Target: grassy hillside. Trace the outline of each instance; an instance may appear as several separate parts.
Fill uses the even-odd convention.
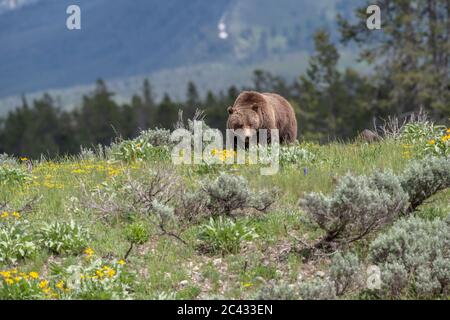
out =
[[[282,298],[297,297],[297,285],[329,277],[332,254],[318,254],[314,259],[301,253],[323,235],[323,231],[311,222],[304,210],[299,207],[298,200],[310,192],[332,193],[345,174],[369,175],[375,171],[392,169],[398,176],[420,155],[413,148],[410,152],[404,142],[389,139],[379,143],[363,143],[319,145],[303,144],[282,150],[281,172],[272,176],[259,175],[260,165],[203,165],[173,166],[166,147],[152,148],[143,161],[132,161],[143,157],[138,144],[130,156],[128,142],[106,154],[85,152],[79,157],[52,162],[42,160],[27,170],[27,160],[3,159],[2,170],[15,170],[13,174],[0,171],[0,206],[4,206],[0,226],[4,230],[15,226],[15,236],[8,240],[0,233],[0,299],[9,297],[34,298],[77,298],[198,299],[221,297],[236,299],[262,297]],[[211,225],[210,214],[218,213],[204,208],[192,216],[197,211],[178,198],[215,180],[223,170],[230,176],[242,176],[248,181],[250,193],[265,189],[270,191],[268,198],[273,203],[265,212],[249,209],[233,211],[235,218],[226,223]],[[450,190],[446,189],[433,196],[411,214],[429,221],[447,217],[450,210]],[[369,245],[379,234],[387,231],[393,223],[389,222],[380,229],[357,242],[338,250],[344,252],[350,248],[364,264],[368,262]],[[365,298],[378,296],[364,291],[348,291],[339,298]],[[13,292],[14,276],[28,283],[27,292]],[[73,227],[53,224],[74,221]],[[150,204],[152,197],[161,201],[158,205]],[[129,202],[128,192],[136,196],[135,201]],[[411,297],[410,291],[404,291],[403,298]],[[5,283],[6,279],[11,279],[12,284]]]

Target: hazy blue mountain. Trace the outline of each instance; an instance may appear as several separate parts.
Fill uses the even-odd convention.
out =
[[[144,76],[150,76],[158,90],[179,93],[190,78],[205,83],[202,90],[232,83],[244,83],[250,79],[252,68],[262,66],[289,77],[299,74],[307,63],[307,53],[312,49],[312,33],[322,25],[336,34],[335,16],[339,12],[348,16],[363,0],[350,1],[342,0],[188,0],[0,0],[0,99],[14,103],[14,98],[5,98],[36,92],[57,90],[63,99],[81,92],[100,77],[114,83],[115,87],[126,96]],[[82,12],[82,31],[69,31],[66,27],[66,7],[71,4],[80,5]],[[171,69],[178,77],[172,81],[177,85],[170,86]]]

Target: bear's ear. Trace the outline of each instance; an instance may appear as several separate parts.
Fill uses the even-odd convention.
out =
[[[228,112],[228,114],[232,114],[233,112],[234,111],[232,106],[229,106],[227,110]]]

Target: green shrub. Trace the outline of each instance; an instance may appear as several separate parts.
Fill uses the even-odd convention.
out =
[[[312,152],[305,148],[300,146],[294,145],[296,146],[282,146],[280,150],[280,156],[279,160],[281,165],[288,165],[293,164],[306,163],[310,164],[316,160],[316,156]]]
[[[429,298],[444,297],[450,293],[450,220],[435,219],[431,221],[413,217],[398,220],[387,232],[380,235],[372,243],[370,247],[370,256],[371,262],[377,265],[381,270],[382,289],[380,293],[383,297],[392,298],[397,298],[403,295],[419,298]]]
[[[134,281],[134,276],[126,270],[125,262],[123,260],[115,261],[107,261],[101,258],[96,259],[85,259],[77,263],[66,266],[64,264],[50,263],[47,278],[34,271],[27,273],[19,271],[16,269],[0,271],[0,300],[20,300],[61,299],[66,300],[70,299],[99,300],[124,299],[131,299],[132,297],[130,286]]]
[[[421,218],[428,220],[433,220],[439,218],[446,218],[448,215],[448,209],[436,207],[425,207],[427,208],[422,208],[415,213],[415,215]]]
[[[415,161],[406,168],[401,177],[401,184],[403,188],[408,194],[410,205],[409,211],[413,211],[427,199],[439,191],[450,187],[450,157],[430,157],[421,160]]]
[[[23,184],[32,180],[32,176],[26,171],[20,168],[10,168],[2,166],[0,168],[0,186],[3,185],[23,185]]]
[[[151,130],[143,131],[140,136],[132,140],[124,140],[111,146],[111,151],[113,159],[130,163],[133,162],[147,160],[167,160],[169,157],[169,147],[173,144],[170,140],[170,130],[162,129],[153,129]]]
[[[40,244],[54,253],[59,254],[77,254],[87,247],[90,241],[90,236],[88,230],[78,225],[73,220],[69,222],[55,222],[50,224],[46,224],[43,228],[40,229],[38,237]]]
[[[378,230],[395,218],[406,209],[408,198],[402,188],[399,180],[392,172],[376,172],[370,176],[355,176],[348,174],[340,180],[334,192],[330,197],[320,193],[309,193],[300,202],[301,206],[317,225],[326,232],[325,236],[316,244],[316,248],[328,249],[333,245],[339,245],[348,244],[361,239]]]
[[[49,294],[48,282],[40,278],[37,272],[32,272],[28,273],[20,272],[15,269],[10,270],[0,271],[0,300],[38,300],[50,298]]]
[[[400,138],[421,157],[426,156],[448,156],[450,153],[450,129],[448,129],[444,126],[438,125],[428,121],[423,122],[413,122],[405,125],[402,130]]]
[[[130,299],[133,297],[131,292],[130,285],[132,282],[133,277],[124,269],[124,265],[117,262],[110,263],[97,259],[87,266],[72,266],[69,271],[72,276],[73,281],[68,282],[68,288],[71,288],[71,299],[92,300],[121,300]],[[78,275],[80,280],[75,280]]]
[[[32,233],[31,234],[29,222],[25,220],[21,220],[13,223],[0,223],[0,263],[5,264],[18,262],[17,260],[29,257],[34,255],[38,248]]]
[[[246,226],[242,221],[236,221],[226,218],[220,217],[216,219],[211,218],[209,223],[202,225],[198,234],[198,239],[201,241],[202,247],[210,252],[215,253],[219,252],[223,254],[232,253],[239,253],[242,241],[250,241],[257,238],[258,236],[254,229]]]
[[[146,243],[149,239],[150,235],[147,227],[144,222],[143,222],[138,221],[128,225],[125,229],[125,234],[127,241],[128,241],[132,244],[140,245]]]
[[[169,155],[167,147],[155,147],[147,143],[143,142],[139,140],[125,140],[116,146],[112,147],[112,156],[114,160],[125,161],[123,162],[131,163],[139,161],[152,160],[165,160],[169,159]]]

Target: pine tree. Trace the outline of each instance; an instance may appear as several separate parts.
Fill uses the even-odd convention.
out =
[[[200,108],[201,104],[201,100],[196,86],[194,82],[190,81],[187,86],[186,101],[184,110],[184,114],[186,118],[190,118],[194,115],[196,110]]]
[[[178,109],[177,105],[173,102],[168,94],[165,94],[161,102],[158,107],[156,115],[156,126],[168,129],[172,129],[178,119]]]
[[[377,3],[382,11],[382,30],[370,30],[364,27],[367,17],[365,13],[367,6],[360,8],[357,12],[358,21],[353,24],[339,16],[339,21],[343,42],[347,43],[352,41],[356,42],[361,49],[361,59],[371,64],[376,72],[375,80],[378,87],[388,91],[388,95],[384,92],[379,104],[386,114],[399,114],[409,112],[422,107],[429,111],[437,119],[442,119],[450,115],[450,87],[449,83],[450,67],[450,0],[382,0]]]
[[[314,34],[315,53],[310,59],[306,75],[300,76],[300,81],[296,86],[297,95],[296,104],[300,124],[299,128],[302,135],[307,138],[322,141],[339,138],[350,138],[355,136],[357,132],[367,126],[374,111],[371,103],[374,90],[369,81],[352,69],[348,69],[343,73],[339,72],[338,65],[340,56],[335,46],[331,43],[329,33],[324,30],[319,30]]]
[[[113,99],[112,100],[113,93],[109,91],[103,80],[98,80],[95,88],[92,94],[83,97],[83,102],[81,110],[76,115],[77,121],[79,140],[82,145],[87,146],[100,144],[107,145],[119,134],[120,135],[122,130],[121,125],[121,113],[119,107]]]

